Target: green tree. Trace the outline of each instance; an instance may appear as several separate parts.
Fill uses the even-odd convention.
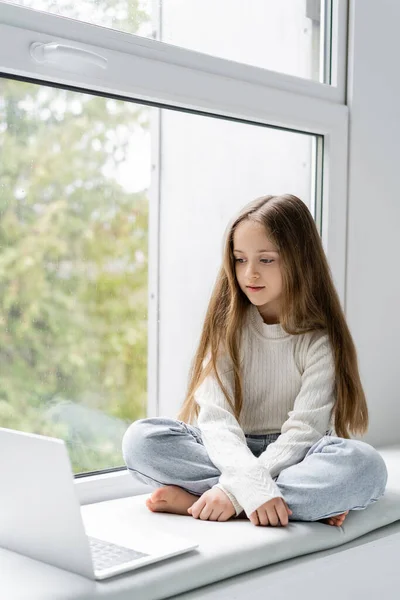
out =
[[[0,424],[6,427],[61,437],[67,441],[75,472],[96,470],[122,465],[120,446],[122,434],[129,422],[145,416],[147,400],[147,283],[148,207],[147,190],[130,194],[118,181],[118,169],[135,140],[136,132],[148,130],[149,109],[132,103],[13,80],[1,79],[0,87]],[[113,3],[103,1],[105,9]]]

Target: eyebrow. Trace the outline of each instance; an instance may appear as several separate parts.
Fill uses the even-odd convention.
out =
[[[278,251],[276,250],[269,250],[264,249],[256,251],[259,253],[266,252],[271,252],[278,253]],[[243,251],[236,249],[234,249],[233,252],[244,253]]]

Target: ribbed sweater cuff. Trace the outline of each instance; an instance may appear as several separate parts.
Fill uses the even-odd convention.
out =
[[[237,501],[233,494],[230,493],[222,484],[218,483],[212,487],[217,487],[221,489],[228,497],[229,499],[232,503],[236,512],[236,516],[243,512],[243,508],[241,506]]]
[[[236,501],[235,509],[241,506],[248,517],[262,505],[273,498],[280,497],[284,498],[278,487],[270,475],[267,469],[258,464],[245,473],[240,474],[237,471],[233,474],[222,473],[220,477],[219,484],[223,486],[222,488],[225,493],[230,492],[234,497]]]

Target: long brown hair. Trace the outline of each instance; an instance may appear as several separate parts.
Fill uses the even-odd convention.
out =
[[[256,199],[244,207],[228,227],[225,235],[222,265],[218,273],[207,311],[198,348],[192,363],[186,397],[177,418],[189,423],[199,414],[199,408],[194,398],[195,391],[208,374],[213,372],[237,420],[239,421],[243,403],[242,383],[240,368],[240,338],[245,312],[250,302],[237,283],[233,251],[233,235],[238,225],[245,220],[264,225],[266,234],[278,249],[281,257],[283,285],[281,299],[280,324],[288,334],[297,335],[316,330],[327,330],[335,362],[335,383],[334,430],[339,437],[350,438],[349,432],[362,435],[367,431],[369,423],[368,410],[359,372],[355,346],[344,315],[318,231],[313,218],[305,203],[294,195],[287,194],[276,196],[268,195]],[[217,366],[218,355],[223,351],[228,354],[233,368],[235,397],[233,403],[219,376]],[[211,357],[207,364],[203,366],[206,356]]]

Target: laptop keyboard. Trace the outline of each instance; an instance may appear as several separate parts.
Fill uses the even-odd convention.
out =
[[[96,538],[88,537],[89,542],[92,555],[93,563],[95,570],[100,570],[123,564],[149,555],[144,553],[97,539]]]

